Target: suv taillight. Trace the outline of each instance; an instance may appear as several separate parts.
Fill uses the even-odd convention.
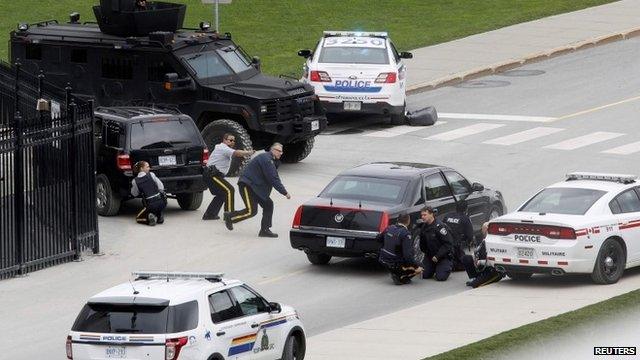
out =
[[[311,71],[310,74],[310,81],[319,82],[330,82],[332,81],[330,76],[329,76],[327,72],[321,71]]]
[[[299,206],[295,214],[292,225],[292,228],[298,229],[301,223],[301,219],[303,208],[302,206]]]
[[[73,359],[72,346],[72,337],[69,335],[66,340],[66,353],[67,359]]]
[[[387,213],[385,212],[383,212],[380,221],[379,228],[379,232],[381,233],[388,227],[389,223],[389,217]]]
[[[397,74],[394,72],[390,72],[388,73],[383,73],[379,74],[375,81],[375,83],[395,83],[397,80]]]
[[[206,165],[209,159],[210,154],[208,149],[206,148],[204,148],[202,154],[201,160],[201,164],[204,166]]]
[[[130,156],[127,154],[119,154],[117,157],[117,168],[122,171],[128,171],[132,170],[132,166]]]
[[[181,349],[185,345],[189,342],[187,337],[181,337],[179,338],[167,339],[165,343],[165,360],[177,360]]]

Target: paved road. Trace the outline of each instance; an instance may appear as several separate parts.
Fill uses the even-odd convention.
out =
[[[121,216],[100,219],[103,256],[87,256],[83,262],[66,264],[18,278],[0,282],[0,334],[0,345],[4,356],[15,359],[63,358],[66,332],[87,296],[127,279],[130,271],[142,269],[203,270],[224,271],[230,277],[246,280],[271,300],[292,304],[300,310],[310,335],[316,334],[465,290],[462,273],[457,273],[446,283],[422,282],[403,288],[393,287],[381,268],[366,260],[356,259],[336,261],[325,267],[309,266],[303,253],[290,249],[286,234],[297,206],[317,194],[330,179],[341,170],[364,162],[391,160],[447,164],[459,170],[471,180],[502,191],[511,210],[544,185],[560,180],[569,171],[603,171],[640,173],[633,165],[640,150],[640,134],[635,123],[640,103],[640,78],[636,59],[640,56],[640,40],[633,39],[564,56],[509,72],[414,96],[409,99],[410,106],[435,105],[443,116],[439,125],[425,128],[399,127],[392,128],[379,124],[353,129],[355,122],[337,126],[317,139],[315,149],[309,158],[297,165],[282,165],[281,176],[294,197],[289,201],[275,194],[276,212],[273,229],[282,235],[279,239],[256,238],[259,218],[238,225],[231,235],[220,222],[203,222],[199,220],[204,210],[190,213],[179,211],[175,203],[170,208],[165,225],[151,228],[134,225],[135,203],[127,207]],[[37,347],[31,346],[35,338],[39,342]]]

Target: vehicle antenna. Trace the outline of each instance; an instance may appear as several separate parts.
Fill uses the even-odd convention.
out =
[[[330,199],[330,206],[333,206],[332,196]]]
[[[359,209],[363,208],[362,207],[362,204],[360,199],[359,201]]]
[[[139,293],[140,292],[136,290],[130,278],[129,281],[129,282],[133,290],[133,295],[138,295]]]

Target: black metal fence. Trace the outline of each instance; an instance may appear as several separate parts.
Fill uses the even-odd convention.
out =
[[[18,63],[11,65],[0,62],[0,278],[10,277],[79,258],[83,250],[99,251],[99,243],[95,194],[95,165],[93,135],[93,115],[91,103],[72,96],[71,88],[61,89],[47,83],[44,74],[34,76],[23,71]]]

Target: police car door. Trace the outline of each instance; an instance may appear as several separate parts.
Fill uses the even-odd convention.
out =
[[[230,288],[230,291],[235,298],[243,314],[255,335],[255,342],[251,351],[250,359],[274,359],[279,358],[282,352],[277,350],[282,349],[283,329],[286,325],[286,319],[278,319],[281,317],[278,313],[270,314],[269,304],[259,295],[245,285]]]
[[[426,199],[426,205],[438,210],[436,216],[440,219],[445,215],[455,211],[455,202],[451,190],[440,172],[425,176],[424,179],[424,183]]]
[[[466,200],[468,205],[468,215],[473,225],[474,231],[478,231],[481,227],[482,223],[488,218],[487,212],[489,208],[489,198],[481,192],[474,192],[468,180],[458,173],[454,171],[445,171],[444,173],[447,180],[450,185],[457,200]]]
[[[640,227],[633,226],[636,222],[640,220],[640,200],[636,189],[628,189],[615,197],[610,203],[610,209],[615,215],[621,231],[620,233],[624,240],[627,247],[627,263],[635,261],[637,263],[640,259]]]
[[[226,359],[246,359],[253,358],[253,349],[256,337],[256,333],[255,329],[251,327],[251,321],[244,316],[238,304],[228,290],[224,290],[213,293],[207,295],[210,307],[211,318],[206,327],[205,334],[205,342],[210,343],[206,356],[216,353],[220,353]]]

